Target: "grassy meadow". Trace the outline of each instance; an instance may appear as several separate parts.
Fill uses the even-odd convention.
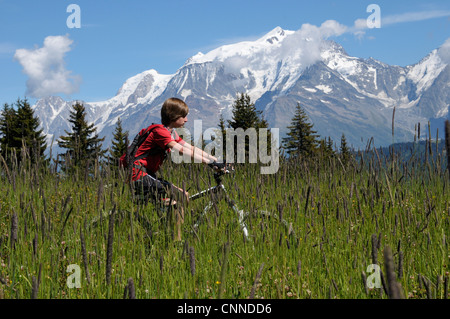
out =
[[[235,213],[223,201],[219,201],[196,232],[191,228],[208,199],[191,201],[185,209],[182,240],[174,240],[174,228],[171,216],[158,214],[152,204],[136,205],[120,171],[108,167],[64,176],[53,167],[43,168],[25,161],[20,165],[8,165],[0,158],[0,298],[10,299],[47,298],[53,299],[76,298],[101,299],[111,298],[174,299],[182,298],[347,299],[385,299],[396,296],[411,299],[448,298],[448,287],[450,256],[449,247],[450,181],[444,154],[429,157],[413,156],[405,163],[394,154],[384,154],[374,149],[360,155],[356,161],[344,164],[339,158],[287,161],[281,159],[279,171],[272,175],[261,175],[257,164],[238,164],[234,173],[224,177],[224,186],[240,208],[250,213],[246,221],[250,236],[246,239],[243,235]],[[173,164],[167,161],[161,175],[192,194],[215,184],[209,167],[198,164]],[[80,286],[69,288],[73,272],[69,265],[79,265]],[[268,218],[258,214],[259,209],[271,212],[279,218]],[[375,278],[368,266],[377,264],[381,273]],[[373,279],[374,287],[365,283]],[[281,217],[288,225],[278,222]]]

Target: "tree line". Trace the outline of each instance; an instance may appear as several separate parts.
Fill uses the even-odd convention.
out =
[[[61,169],[71,172],[77,168],[88,169],[100,161],[113,165],[117,165],[117,158],[121,156],[126,148],[126,134],[122,129],[120,120],[118,121],[111,148],[105,150],[101,147],[105,137],[100,138],[96,132],[96,128],[93,123],[89,123],[86,118],[86,110],[82,103],[76,102],[72,107],[68,120],[71,125],[71,132],[65,130],[65,134],[57,139],[58,146],[66,151],[57,155],[54,161]],[[27,99],[18,99],[16,103],[12,105],[5,103],[0,114],[0,155],[7,164],[24,160],[24,154],[28,156],[32,163],[39,163],[49,164],[51,159],[44,156],[47,148],[46,138],[43,129],[39,129],[39,120],[35,115]]]
[[[89,169],[100,162],[117,167],[119,158],[126,150],[128,143],[128,132],[124,131],[120,117],[117,121],[110,148],[106,150],[101,147],[105,137],[100,138],[97,133],[94,124],[87,121],[85,106],[81,103],[77,102],[72,105],[68,120],[71,125],[71,132],[65,130],[65,135],[58,137],[57,142],[58,146],[65,150],[54,160],[61,169],[69,171],[74,168]],[[46,138],[42,128],[39,128],[39,121],[30,105],[26,99],[18,99],[14,106],[5,103],[0,115],[0,154],[6,163],[10,163],[13,159],[19,162],[27,155],[33,163],[39,161],[47,164],[51,161],[44,154],[47,147]],[[318,156],[327,158],[339,155],[342,162],[346,164],[351,160],[352,156],[344,134],[342,134],[339,150],[330,138],[320,138],[301,105],[297,103],[294,115],[289,126],[286,137],[282,138],[280,149],[281,156],[286,159],[307,158]],[[248,95],[240,92],[232,106],[232,118],[226,122],[221,115],[218,123],[219,131],[225,141],[227,129],[234,129],[241,128],[245,131],[250,128],[268,128],[268,124],[262,115],[262,111],[258,111]],[[245,146],[246,157],[249,151],[248,137]],[[271,140],[270,131],[268,131],[268,145],[270,150]],[[226,146],[223,142],[223,158],[226,158]],[[237,155],[237,149],[233,154]]]

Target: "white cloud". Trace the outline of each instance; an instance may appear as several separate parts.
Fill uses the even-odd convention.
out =
[[[334,20],[328,20],[324,22],[323,22],[321,26],[319,28],[321,35],[324,38],[329,38],[329,37],[342,35],[343,33],[347,32],[348,28]]]
[[[249,62],[248,59],[243,57],[239,55],[235,55],[226,59],[224,62],[225,72],[228,73],[239,74],[240,70],[246,66],[247,66]]]
[[[450,38],[448,38],[445,42],[438,50],[438,52],[439,56],[444,63],[449,64],[450,64]]]
[[[303,24],[301,28],[284,40],[281,53],[282,59],[297,59],[303,67],[306,67],[313,64],[319,60],[322,48],[327,43],[324,41],[331,37],[341,35],[347,32],[348,28],[334,20],[327,20],[319,26],[308,24]],[[292,56],[292,52],[300,52],[298,56]]]
[[[382,26],[385,25],[397,24],[398,23],[413,22],[427,20],[437,18],[450,16],[450,11],[438,10],[432,11],[412,12],[395,15],[388,16],[382,19]]]
[[[450,11],[442,10],[431,10],[433,11],[410,12],[399,14],[393,15],[389,15],[384,17],[381,11],[381,28],[391,25],[402,23],[422,21],[437,18],[445,17],[450,16]],[[354,21],[354,26],[351,28],[348,30],[360,39],[365,33],[364,29],[365,30],[369,28],[367,23],[367,19],[358,19]]]
[[[368,28],[367,21],[367,19],[357,19],[356,21],[355,19],[354,25],[354,29],[359,30],[360,30]]]
[[[81,77],[76,75],[72,75],[71,71],[66,70],[64,59],[65,54],[71,50],[70,45],[74,42],[66,36],[49,36],[45,38],[43,47],[30,50],[26,49],[20,49],[16,50],[14,57],[23,67],[23,72],[28,76],[27,85],[27,95],[37,98],[41,98],[47,96],[61,93],[69,95],[78,91]]]
[[[239,74],[244,67],[251,66],[259,70],[264,71],[271,65],[273,59],[281,60],[285,63],[291,63],[305,68],[315,63],[321,59],[321,53],[323,49],[327,44],[326,40],[331,37],[341,35],[347,31],[347,27],[333,20],[327,20],[319,26],[308,24],[303,24],[300,29],[287,35],[280,45],[272,45],[266,50],[260,50],[255,52],[251,49],[247,51],[240,52],[236,44],[229,47],[221,47],[220,55],[227,55],[223,62],[225,67],[225,73]],[[199,54],[194,57],[199,60],[205,56],[211,56],[211,53],[205,55]],[[267,59],[267,50],[271,50],[270,54],[271,59]],[[210,52],[218,53],[215,50]]]

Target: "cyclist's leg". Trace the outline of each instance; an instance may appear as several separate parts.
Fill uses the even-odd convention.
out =
[[[160,184],[161,184],[165,191],[165,194],[169,194],[169,198],[165,198],[166,204],[170,205],[170,201],[171,202],[176,204],[170,207],[170,208],[174,215],[175,219],[175,241],[181,241],[182,233],[182,225],[184,222],[184,208],[183,202],[187,202],[188,194],[181,189],[177,187],[171,183],[163,179],[159,179]]]
[[[143,177],[136,181],[134,181],[134,188],[136,197],[139,202],[147,204],[150,199],[155,204],[157,204],[159,193],[157,185],[157,179],[147,174],[143,176]]]
[[[136,186],[137,191],[142,191],[147,200],[151,198],[158,209],[166,207],[169,215],[168,226],[171,224],[175,226],[174,234],[176,240],[181,241],[181,227],[184,222],[184,210],[183,205],[177,203],[187,202],[187,193],[184,193],[183,190],[175,186],[171,183],[163,179],[150,175],[146,175],[136,182],[140,182]],[[174,218],[174,221],[170,222],[170,217]]]
[[[177,195],[179,194],[178,188],[173,185],[169,182],[146,173],[143,177],[136,181],[134,181],[134,185],[135,193],[138,199],[144,199],[148,201],[150,199],[156,204],[161,204],[165,206],[170,205],[176,205],[176,198],[181,197]]]

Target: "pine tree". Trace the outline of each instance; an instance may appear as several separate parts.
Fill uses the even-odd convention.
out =
[[[237,98],[233,104],[232,109],[233,107],[232,114],[233,114],[232,119],[228,121],[230,127],[234,129],[241,128],[245,130],[249,128],[257,128],[260,122],[261,111],[257,111],[254,103],[251,103],[251,99],[249,95],[241,93],[240,97]]]
[[[347,144],[346,138],[344,134],[344,132],[341,137],[340,149],[340,157],[343,164],[343,165],[347,165],[348,164],[352,157],[350,150]]]
[[[228,121],[229,127],[235,130],[240,128],[245,131],[251,128],[256,130],[256,137],[259,144],[259,129],[268,128],[268,124],[262,116],[262,111],[256,110],[255,104],[251,102],[251,99],[249,95],[242,93],[237,98],[233,104],[232,109],[233,107],[232,114],[233,114],[232,119]],[[250,138],[246,135],[245,142],[245,154],[247,158],[251,149],[249,143]],[[260,147],[269,147],[270,152],[271,138],[270,131],[268,131],[268,141],[267,145],[260,145]],[[234,147],[235,159],[238,152],[243,151],[237,149],[237,143],[234,143]],[[232,141],[226,141],[226,143],[230,143]],[[237,139],[235,136],[235,142]]]
[[[21,150],[24,148],[32,163],[35,163],[40,160],[44,160],[44,153],[47,146],[45,141],[46,137],[43,133],[43,129],[39,129],[39,119],[34,116],[34,112],[26,99],[18,99],[16,103],[17,110],[7,104],[5,104],[0,117],[0,144],[2,156],[6,158],[10,156],[11,152],[15,152],[18,162],[22,160],[22,154]]]
[[[108,164],[112,166],[118,166],[118,161],[120,157],[124,154],[127,149],[127,144],[128,130],[127,132],[123,132],[122,123],[120,118],[118,118],[113,136],[112,145],[112,147],[109,152],[108,160]]]
[[[222,150],[222,159],[226,160],[226,126],[225,121],[222,114],[221,113],[219,120],[219,125],[218,123],[219,129],[217,133],[221,137],[221,141],[220,141]],[[212,154],[215,155],[217,154]]]
[[[26,99],[22,100],[17,100],[17,114],[16,125],[14,129],[16,142],[21,144],[28,150],[32,162],[36,162],[44,157],[44,153],[47,147],[45,135],[43,133],[43,129],[39,129],[40,124],[38,118],[34,116],[34,112],[30,105]]]
[[[329,158],[334,156],[335,155],[335,151],[333,149],[333,142],[331,139],[331,137],[326,138],[328,139],[321,139],[319,142],[319,151],[321,155],[325,158]]]
[[[14,141],[15,141],[13,132],[14,130],[16,118],[16,113],[14,109],[6,103],[5,103],[3,107],[2,111],[0,115],[0,153],[3,158],[7,159],[10,155],[13,148],[15,148]]]
[[[289,156],[295,157],[300,156],[304,156],[308,157],[315,154],[319,142],[317,140],[318,136],[316,131],[313,130],[313,124],[309,123],[309,119],[305,111],[298,102],[297,104],[296,109],[293,119],[292,117],[291,125],[287,127],[289,130],[287,137],[283,138],[283,144]]]
[[[86,113],[84,105],[77,102],[73,105],[73,109],[70,113],[69,117],[69,121],[72,125],[72,132],[67,132],[65,129],[66,136],[60,136],[58,143],[59,147],[67,149],[66,153],[58,155],[63,158],[62,163],[67,159],[69,159],[71,163],[65,163],[66,168],[71,166],[83,168],[87,167],[88,163],[92,163],[102,158],[107,151],[100,149],[105,138],[99,138],[96,133],[96,129],[93,123],[89,124],[86,120]]]
[[[332,139],[330,138],[332,137],[328,137],[326,144],[326,148],[330,151],[332,156],[336,155],[335,154],[334,147],[333,149],[333,144],[334,144]]]
[[[265,149],[267,153],[267,154],[271,154],[272,150],[272,137],[270,129],[269,131],[269,126],[267,121],[265,119],[261,111],[260,114],[260,118],[259,122],[257,126],[258,129],[267,129],[267,140],[265,141],[260,140],[258,135],[258,145],[260,149]],[[259,133],[260,135],[260,131],[258,131]]]

